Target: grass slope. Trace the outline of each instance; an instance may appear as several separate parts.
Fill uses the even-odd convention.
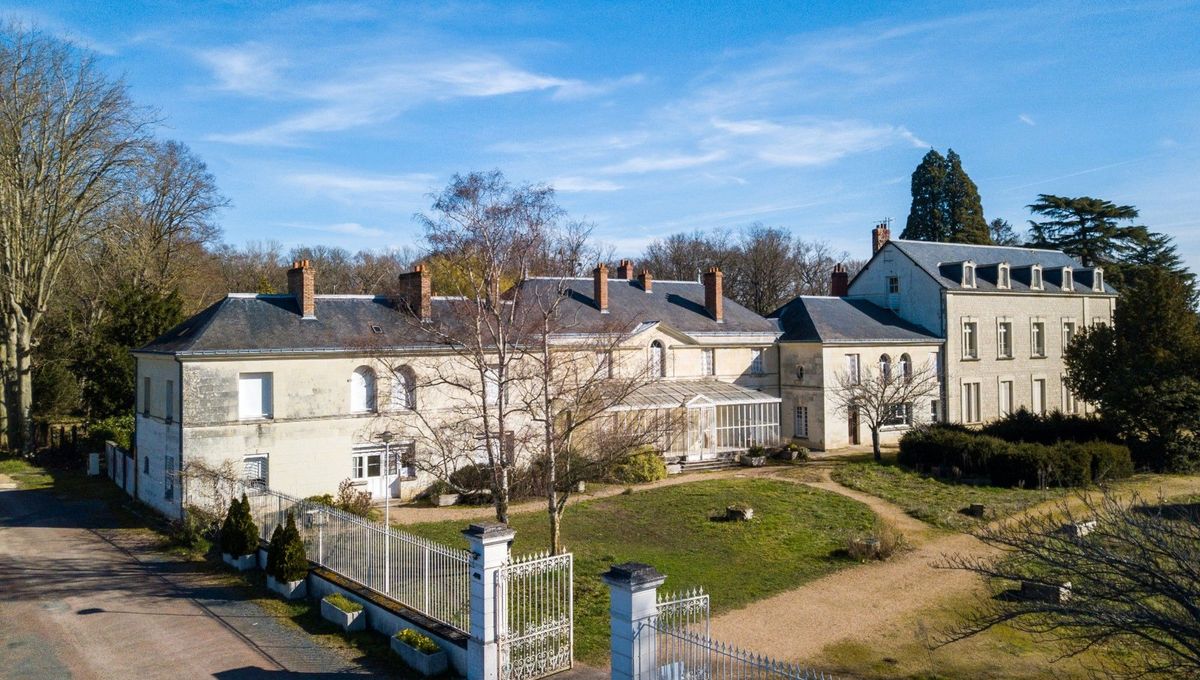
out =
[[[630,561],[647,562],[667,575],[666,590],[702,587],[711,594],[713,612],[728,611],[855,563],[832,553],[845,546],[848,535],[870,529],[874,516],[866,506],[838,495],[787,482],[757,479],[725,479],[651,489],[578,504],[567,509],[563,529],[564,543],[575,555],[576,658],[588,663],[606,663],[609,642],[608,593],[599,576],[612,564]],[[546,549],[549,530],[544,512],[513,515],[511,525],[516,531],[514,555]],[[404,529],[453,545],[464,545],[462,521],[406,525]],[[755,509],[755,519],[747,523],[712,522],[708,517],[734,503],[746,503]]]

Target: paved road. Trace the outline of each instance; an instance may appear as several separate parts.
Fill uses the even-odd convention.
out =
[[[0,484],[0,680],[23,678],[231,678],[306,678],[339,677],[363,671],[356,663],[315,644],[303,633],[268,616],[252,602],[239,600],[234,590],[217,586],[181,562],[153,551],[127,550],[102,537],[114,526],[111,515],[99,501],[63,501],[46,492],[5,489]]]

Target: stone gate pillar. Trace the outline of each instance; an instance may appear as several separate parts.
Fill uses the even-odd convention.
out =
[[[602,576],[610,591],[611,680],[655,680],[656,660],[655,629],[642,625],[657,615],[657,589],[667,578],[652,566],[642,563],[630,562],[613,566]]]
[[[499,680],[499,667],[496,621],[497,617],[496,588],[497,574],[501,566],[509,561],[511,543],[516,533],[507,526],[500,523],[485,522],[472,524],[462,533],[467,537],[471,554],[470,577],[470,615],[467,657],[467,680]]]

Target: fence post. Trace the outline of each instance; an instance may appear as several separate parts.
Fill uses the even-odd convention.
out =
[[[472,524],[463,532],[468,541],[471,554],[470,573],[470,612],[467,669],[468,680],[496,680],[499,676],[499,652],[497,642],[497,603],[495,598],[498,573],[501,567],[509,561],[511,544],[515,534],[507,525],[489,522]]]
[[[610,622],[611,680],[649,680],[656,677],[657,660],[654,627],[643,625],[657,616],[657,589],[667,578],[651,566],[643,563],[630,562],[612,566],[602,577],[610,591]]]

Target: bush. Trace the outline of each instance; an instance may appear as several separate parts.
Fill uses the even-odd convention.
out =
[[[1127,478],[1135,472],[1129,447],[1108,442],[1097,441],[1082,445],[1090,448],[1091,456],[1091,480],[1099,484],[1109,480]]]
[[[1055,411],[1039,415],[1022,408],[1017,411],[984,426],[980,432],[1011,442],[1025,442],[1045,444],[1052,444],[1062,441],[1086,443],[1096,441],[1118,442],[1118,435],[1106,422],[1095,416],[1073,415]]]
[[[614,483],[627,484],[645,483],[661,480],[667,477],[666,465],[661,455],[650,448],[642,448],[625,457],[613,465],[609,472],[609,481]]]
[[[362,611],[364,606],[361,603],[351,600],[340,593],[334,593],[322,599],[343,612],[352,613]]]
[[[403,629],[394,636],[402,642],[419,651],[426,654],[432,654],[441,650],[433,639],[412,629]]]
[[[877,517],[870,533],[851,536],[847,541],[846,553],[852,558],[859,561],[878,560],[886,560],[897,553],[907,549],[908,545],[904,536],[895,526]]]
[[[293,582],[303,579],[309,571],[309,565],[303,540],[295,524],[294,516],[290,510],[287,514],[286,526],[277,528],[273,533],[268,555],[267,573],[280,582]]]
[[[172,525],[171,537],[172,543],[189,551],[202,554],[206,554],[211,547],[210,537],[214,535],[215,519],[212,513],[199,510],[192,506],[186,506],[184,510],[182,519]]]
[[[94,449],[101,450],[106,441],[111,441],[128,452],[132,447],[132,439],[134,428],[134,417],[131,413],[125,415],[113,416],[89,422],[87,426],[88,442]]]
[[[898,462],[902,465],[916,469],[957,468],[962,474],[986,474],[989,469],[989,460],[995,455],[1005,450],[1009,446],[1001,439],[984,436],[956,425],[939,424],[933,426],[911,430],[901,438]]]
[[[257,551],[259,539],[259,531],[252,517],[247,496],[243,493],[241,499],[233,498],[221,528],[220,537],[220,547],[222,552],[235,557],[251,554]]]

